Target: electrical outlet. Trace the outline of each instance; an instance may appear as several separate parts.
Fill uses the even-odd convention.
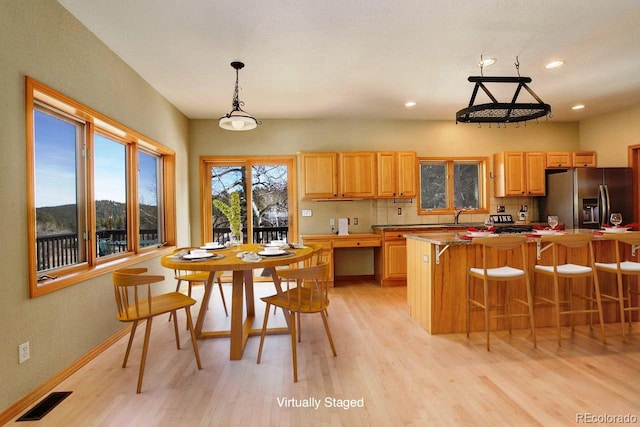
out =
[[[356,217],[354,217],[353,222],[354,225],[358,225],[358,218]]]
[[[28,341],[19,345],[19,363],[21,364],[25,362],[30,359],[30,350],[29,343]]]
[[[397,208],[397,213],[398,215],[402,215],[402,208],[400,207]]]
[[[335,220],[334,218],[330,218],[329,225],[333,227],[334,225],[335,227]]]
[[[302,212],[302,216],[305,217],[311,217],[312,215],[312,210],[310,209],[303,209]]]

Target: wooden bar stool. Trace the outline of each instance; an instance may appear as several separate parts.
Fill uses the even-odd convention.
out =
[[[606,300],[618,302],[623,343],[626,341],[625,330],[625,313],[629,312],[628,322],[631,329],[632,317],[631,311],[640,311],[640,305],[633,306],[631,296],[632,294],[639,295],[637,286],[636,291],[632,291],[630,282],[623,280],[623,276],[633,276],[640,277],[640,262],[628,260],[632,257],[637,257],[636,253],[640,246],[640,232],[625,232],[615,234],[611,233],[604,236],[605,239],[615,241],[615,262],[611,263],[602,263],[596,262],[595,267],[599,271],[615,274],[617,279],[617,295],[611,295],[602,293],[602,298]],[[625,247],[629,247],[629,252],[625,252]]]
[[[509,333],[511,333],[511,317],[529,317],[534,349],[537,345],[536,340],[532,292],[527,268],[526,251],[526,236],[498,236],[473,239],[472,244],[477,245],[482,245],[482,268],[469,268],[467,275],[466,319],[467,337],[469,337],[471,311],[474,306],[483,310],[485,323],[487,351],[490,351],[490,318],[506,318],[508,322]],[[512,267],[507,265],[496,267],[489,267],[489,249],[496,249],[500,251],[512,251],[517,255],[518,248],[521,256],[522,269]],[[507,282],[505,291],[504,304],[491,304],[489,281],[494,282]],[[527,300],[516,298],[510,298],[509,286],[516,281],[522,281],[526,289]],[[472,282],[475,278],[483,281],[483,291],[482,300],[472,299]],[[527,307],[527,313],[511,313],[511,302],[518,302]],[[491,309],[503,306],[507,313],[491,315]]]
[[[598,314],[602,337],[602,342],[606,344],[600,289],[594,262],[594,256],[592,242],[593,238],[592,234],[572,234],[541,236],[541,243],[550,245],[552,252],[552,265],[535,265],[534,272],[552,277],[554,287],[553,298],[538,296],[537,299],[543,304],[549,304],[555,307],[558,346],[561,346],[561,315],[587,314],[591,316],[594,312]],[[584,278],[590,278],[590,283],[595,289],[595,294],[591,288],[585,293],[579,294],[573,292],[573,286],[569,290],[569,299],[565,300],[560,300],[560,278],[564,278],[563,283],[570,279],[572,286],[574,282],[573,279]],[[583,264],[576,264],[568,262],[560,265],[558,249],[560,246],[565,247],[568,253],[574,251],[588,249],[588,261]],[[573,297],[585,300],[590,303],[588,308],[573,309]],[[597,308],[593,309],[593,302],[596,303]],[[561,311],[561,306],[569,308]],[[573,318],[571,323],[573,331]]]

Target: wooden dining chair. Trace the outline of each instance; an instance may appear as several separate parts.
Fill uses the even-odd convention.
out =
[[[625,313],[629,313],[628,320],[630,329],[632,322],[632,311],[640,311],[640,305],[633,305],[632,294],[638,296],[638,286],[634,292],[629,281],[623,279],[633,276],[640,278],[640,262],[631,260],[634,255],[640,248],[640,232],[626,232],[622,233],[610,233],[603,236],[606,240],[613,240],[615,243],[615,262],[595,262],[596,270],[608,273],[615,274],[616,278],[617,290],[616,294],[609,294],[602,292],[601,297],[605,300],[618,302],[620,319],[622,330],[622,341],[626,342],[625,325]],[[625,248],[630,249],[625,253]]]
[[[118,312],[116,317],[120,321],[133,323],[122,367],[126,367],[127,362],[138,323],[145,320],[146,326],[137,387],[137,393],[141,392],[143,378],[153,317],[167,313],[172,313],[175,319],[177,310],[184,309],[186,314],[187,324],[190,334],[198,369],[201,369],[201,363],[191,315],[190,307],[197,302],[193,298],[178,292],[173,292],[155,295],[152,294],[152,284],[164,281],[164,276],[158,275],[149,275],[141,274],[147,272],[147,268],[128,268],[113,271],[113,281]],[[173,322],[177,349],[180,349],[180,341],[177,322]]]
[[[260,343],[257,359],[257,363],[260,363],[264,340],[266,332],[271,305],[282,308],[289,316],[289,329],[291,336],[293,373],[294,382],[297,382],[297,358],[296,335],[297,314],[320,313],[334,357],[337,355],[327,318],[326,309],[329,305],[328,290],[328,264],[320,264],[315,266],[296,268],[278,272],[279,277],[296,280],[297,286],[292,288],[287,280],[287,288],[283,293],[261,298],[266,304]],[[312,281],[314,286],[302,286],[304,281]]]
[[[592,241],[593,234],[581,234],[547,235],[541,237],[541,244],[551,245],[552,255],[552,265],[542,265],[538,264],[534,266],[534,271],[539,274],[552,277],[553,281],[553,296],[534,295],[534,301],[539,301],[536,306],[549,305],[555,308],[556,317],[557,339],[558,346],[561,346],[561,322],[562,316],[571,316],[581,314],[587,314],[591,325],[591,315],[597,313],[601,329],[602,342],[606,344],[600,288],[596,271]],[[575,279],[586,278],[589,284],[588,290],[581,292],[575,289]],[[559,247],[564,247],[568,253],[566,262],[560,263]],[[578,251],[586,251],[587,260],[581,263],[571,262],[579,257]],[[574,308],[573,299],[585,300],[589,306]],[[570,284],[566,293],[561,292],[559,279],[563,279],[562,284]],[[566,299],[562,299],[563,295],[567,295]],[[592,307],[595,301],[596,308]],[[571,323],[573,331],[573,318]]]
[[[174,269],[174,277],[177,281],[176,286],[176,292],[179,292],[182,284],[182,282],[187,282],[188,286],[187,291],[187,296],[192,297],[192,287],[195,285],[204,285],[209,279],[210,272],[204,271],[195,271]],[[214,279],[217,283],[221,298],[226,317],[228,317],[228,311],[222,285],[221,277],[223,272],[217,270],[214,274]],[[189,250],[193,248],[179,248],[174,251],[174,254]],[[172,316],[171,314],[168,320],[171,320]]]
[[[486,349],[490,352],[490,319],[505,318],[508,322],[508,330],[511,335],[511,318],[516,317],[528,317],[530,325],[534,349],[537,345],[536,340],[533,301],[529,273],[527,269],[526,248],[527,236],[498,236],[473,239],[472,245],[482,245],[482,266],[469,268],[467,273],[466,310],[466,326],[467,338],[470,334],[471,312],[474,307],[483,311],[486,336]],[[501,263],[496,264],[490,254],[491,249],[504,252],[512,252],[514,261],[519,258],[522,268],[518,268]],[[513,298],[509,288],[518,282],[524,285],[526,300],[519,298]],[[481,298],[474,297],[473,286],[474,279],[482,281],[483,289]],[[512,302],[518,302],[527,308],[526,312],[512,313],[511,308]],[[505,282],[503,296],[498,295],[498,283]],[[496,313],[495,308],[503,308],[503,313]],[[497,285],[489,287],[490,282]]]
[[[312,257],[300,263],[296,266],[289,266],[289,267],[277,270],[278,273],[287,271],[292,268],[296,268],[314,266],[329,262],[330,250],[324,249],[322,245],[317,243],[311,243],[307,246],[313,249]],[[297,313],[297,319],[298,323],[297,328],[298,342],[301,342],[302,329],[300,321],[300,313]],[[302,286],[314,285],[314,283],[305,283],[303,280]],[[283,277],[279,278],[287,282],[292,280]],[[275,315],[278,307],[274,306],[273,314]],[[328,317],[328,312],[325,308],[325,313]]]

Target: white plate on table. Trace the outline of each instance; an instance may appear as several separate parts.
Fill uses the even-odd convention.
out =
[[[190,260],[201,259],[210,258],[215,256],[215,254],[209,253],[189,253],[191,254],[186,254],[182,256],[185,259]]]
[[[467,234],[468,237],[480,238],[481,237],[486,237],[490,236],[494,234],[493,231],[468,231]]]
[[[223,245],[211,246],[204,245],[206,246],[201,246],[200,249],[209,250],[216,250],[223,249],[227,248]]]
[[[534,233],[542,236],[549,235],[553,235],[557,233],[557,230],[547,229],[534,229],[533,231]]]
[[[603,227],[601,231],[604,233],[623,233],[629,230],[630,230],[631,227]]]
[[[258,252],[258,255],[263,256],[281,256],[287,254],[288,254],[288,252],[284,250],[279,250],[275,251],[262,251]]]

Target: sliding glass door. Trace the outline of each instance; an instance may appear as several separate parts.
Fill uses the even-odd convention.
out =
[[[295,199],[294,194],[295,178],[294,157],[237,158],[216,158],[212,157],[203,159],[203,183],[205,198],[203,202],[203,241],[215,241],[224,243],[230,240],[230,228],[229,219],[214,205],[213,200],[220,200],[229,206],[232,193],[237,192],[239,196],[243,236],[245,243],[264,243],[275,240],[295,241],[297,232],[295,221]]]

